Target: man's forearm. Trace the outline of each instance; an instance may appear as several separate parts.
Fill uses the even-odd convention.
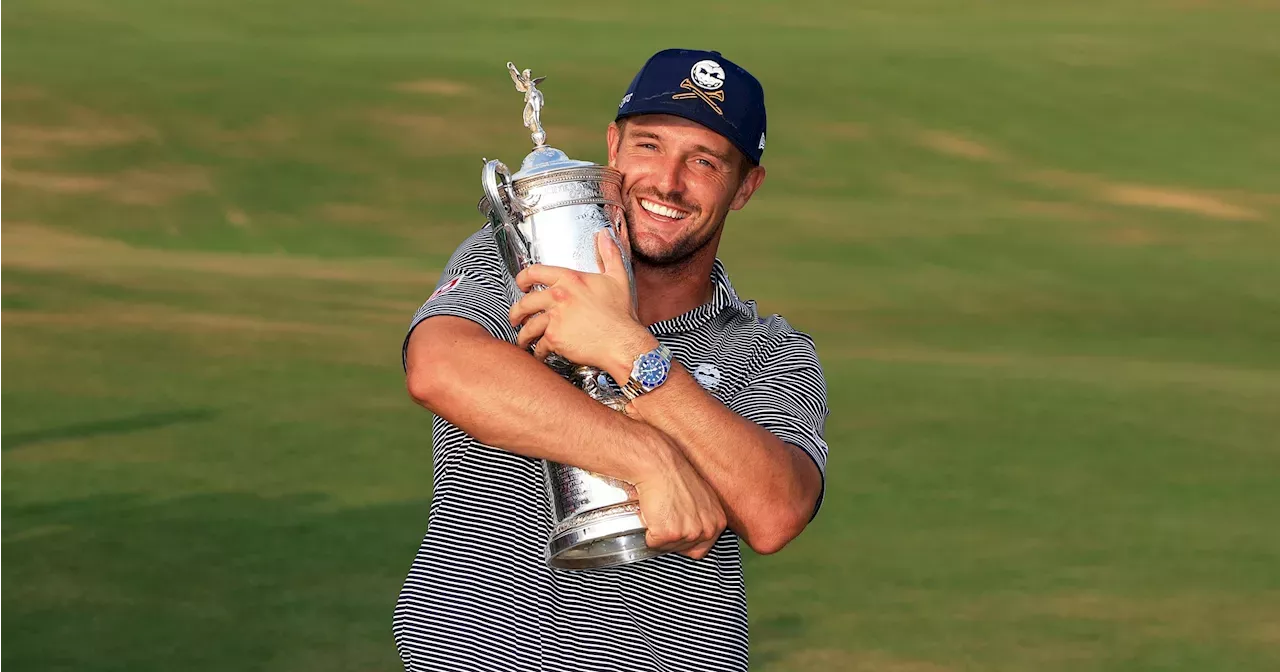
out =
[[[646,528],[645,541],[651,548],[682,553],[695,560],[706,557],[726,526],[726,517],[717,494],[672,442],[657,430],[601,404],[573,386],[520,348],[492,336],[477,324],[461,318],[441,316],[424,319],[411,336],[406,353],[407,385],[416,401],[480,441],[526,457],[546,459],[632,482]]]
[[[480,441],[528,457],[564,463],[633,482],[661,446],[653,429],[592,399],[515,345],[494,338],[480,326],[459,317],[431,317],[418,326],[410,338],[407,354],[407,386],[416,401]]]
[[[674,365],[666,382],[657,389],[634,400],[629,408],[629,412],[674,440],[691,462],[720,496],[731,526],[755,551],[767,553],[778,550],[801,532],[811,517],[821,486],[821,477],[813,461],[798,448],[784,442],[762,427],[738,415],[707,393],[681,365]]]

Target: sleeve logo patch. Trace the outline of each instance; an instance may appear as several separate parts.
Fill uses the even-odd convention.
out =
[[[458,276],[439,286],[430,296],[427,300],[427,303],[449,292],[458,286],[463,276]]]

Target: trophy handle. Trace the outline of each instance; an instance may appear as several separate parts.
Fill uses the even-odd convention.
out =
[[[501,161],[495,159],[485,162],[482,173],[482,187],[509,241],[517,248],[517,258],[522,262],[532,261],[531,245],[519,229],[517,220],[520,216],[519,206],[522,200],[514,193],[510,171]],[[504,191],[507,197],[507,202],[516,213],[514,217],[508,206],[504,206],[502,196]]]

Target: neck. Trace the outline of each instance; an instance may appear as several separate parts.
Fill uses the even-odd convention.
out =
[[[633,266],[638,303],[637,310],[640,321],[646,326],[684,314],[709,301],[713,294],[714,289],[711,277],[717,245],[710,245],[684,262],[673,266],[651,266],[637,260]]]

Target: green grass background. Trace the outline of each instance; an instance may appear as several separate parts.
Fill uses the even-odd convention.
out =
[[[397,665],[389,631],[393,601],[424,527],[430,490],[429,416],[404,395],[398,352],[404,328],[453,248],[476,227],[481,156],[517,163],[529,147],[505,61],[545,74],[549,141],[578,159],[604,160],[604,128],[633,73],[654,50],[671,46],[718,49],[762,78],[769,101],[768,182],[746,210],[731,216],[721,253],[740,291],[815,336],[830,388],[828,496],[820,517],[782,554],[747,558],[754,670],[1001,671],[1280,669],[1280,72],[1280,8],[1273,2],[835,2],[465,3],[332,0],[18,1],[5,2],[3,33],[3,665],[10,670],[389,670]]]

